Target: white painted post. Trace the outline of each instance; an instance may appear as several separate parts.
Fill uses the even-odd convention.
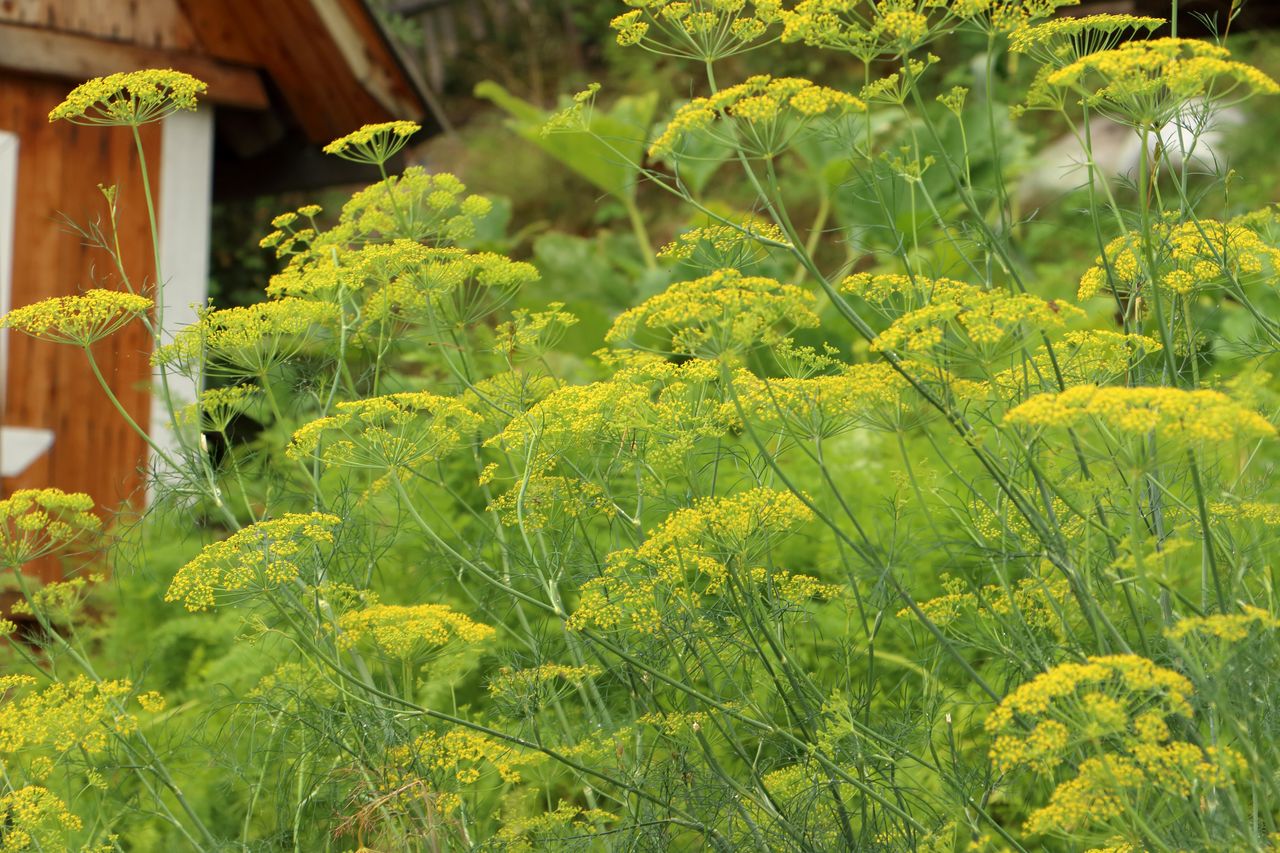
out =
[[[163,300],[164,327],[161,342],[170,342],[177,331],[195,322],[198,308],[206,303],[210,246],[214,116],[212,107],[206,104],[196,112],[178,112],[164,119],[162,125],[158,213],[161,273],[164,277],[159,298]],[[177,447],[177,439],[171,427],[169,408],[157,393],[152,405],[151,434],[158,445],[166,449]],[[194,381],[169,374],[169,386],[175,409],[194,400],[198,390]]]

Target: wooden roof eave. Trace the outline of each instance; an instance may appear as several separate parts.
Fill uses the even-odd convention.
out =
[[[79,82],[121,71],[143,68],[170,68],[193,75],[208,84],[207,98],[211,103],[257,110],[269,109],[270,101],[266,88],[257,70],[201,55],[141,46],[17,24],[0,23],[0,69]]]

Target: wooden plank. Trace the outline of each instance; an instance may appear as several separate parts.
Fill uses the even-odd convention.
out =
[[[22,25],[0,24],[0,69],[49,76],[77,82],[111,73],[148,68],[172,68],[195,76],[209,84],[207,97],[211,102],[253,109],[267,109],[269,105],[267,92],[256,70],[192,54],[102,41],[92,37],[60,33]]]
[[[194,33],[177,0],[147,0],[128,2],[105,2],[101,0],[4,0],[0,5],[0,22],[26,25],[68,34],[76,34],[148,47],[176,50],[191,50],[195,45]]]

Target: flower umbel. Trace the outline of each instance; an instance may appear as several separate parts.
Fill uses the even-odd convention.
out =
[[[137,126],[162,119],[175,112],[196,110],[196,97],[208,89],[205,83],[187,74],[169,69],[150,69],[116,74],[90,80],[73,89],[64,101],[50,112],[49,121],[65,120],[78,124],[114,126]]]

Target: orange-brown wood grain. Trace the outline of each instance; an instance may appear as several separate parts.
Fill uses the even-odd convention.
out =
[[[82,223],[105,218],[105,204],[97,184],[117,184],[119,191],[118,227],[127,272],[135,287],[153,284],[149,229],[138,161],[131,134],[125,130],[48,123],[47,112],[62,100],[68,86],[62,83],[15,75],[0,77],[0,129],[18,134],[19,154],[12,303],[14,308],[53,296],[74,294],[90,287],[123,287],[108,254],[88,246],[58,223],[60,213]],[[10,335],[4,424],[52,429],[56,435],[52,449],[21,476],[0,482],[4,495],[15,489],[51,486],[91,494],[106,514],[142,496],[145,445],[117,415],[93,375],[83,352],[73,347],[37,341],[16,333]],[[94,348],[95,359],[116,396],[145,430],[149,419],[149,340],[142,325],[136,322]],[[154,189],[158,188],[159,134],[157,125],[143,129]],[[57,566],[47,562],[38,568],[41,575],[56,575]]]

